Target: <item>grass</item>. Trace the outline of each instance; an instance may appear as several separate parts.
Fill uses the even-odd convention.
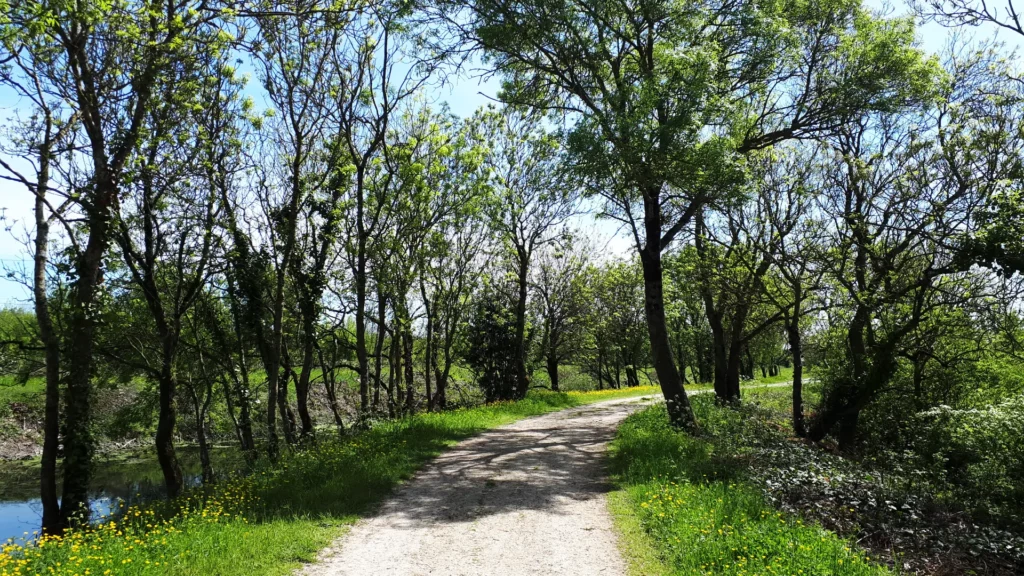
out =
[[[290,573],[298,564],[313,560],[317,552],[341,534],[356,518],[369,512],[401,481],[408,478],[425,462],[454,443],[476,433],[529,416],[608,399],[650,394],[657,389],[639,388],[591,393],[536,393],[521,401],[507,402],[383,422],[366,431],[340,440],[326,441],[305,450],[286,454],[277,465],[265,465],[248,475],[233,478],[203,491],[196,491],[175,501],[125,507],[115,518],[108,518],[92,528],[73,530],[61,537],[7,543],[0,554],[0,576],[40,573],[60,575],[152,574],[244,576]]]
[[[609,494],[608,504],[619,538],[619,548],[626,561],[629,576],[668,576],[671,572],[670,568],[660,555],[657,543],[645,529],[641,517],[633,510],[633,503],[628,493],[622,489]]]
[[[774,376],[762,376],[759,368],[755,370],[755,380],[764,384],[792,382],[793,368],[791,367],[780,366],[778,374]],[[803,377],[805,380],[811,377],[807,368],[805,366]]]
[[[783,515],[768,504],[760,490],[745,479],[743,451],[731,447],[743,444],[744,425],[742,412],[717,406],[711,396],[694,396],[694,406],[705,433],[699,439],[671,429],[663,406],[651,407],[629,417],[620,428],[612,447],[612,468],[621,491],[612,499],[618,526],[624,532],[628,558],[666,567],[660,573],[674,575],[718,574],[743,575],[767,574],[867,576],[889,574],[886,567],[873,563],[868,555],[849,541],[816,526],[804,524],[799,518]]]
[[[5,406],[11,402],[31,402],[37,399],[41,399],[44,393],[45,387],[45,379],[40,377],[34,377],[30,378],[24,383],[20,382],[13,376],[0,376],[0,405]]]

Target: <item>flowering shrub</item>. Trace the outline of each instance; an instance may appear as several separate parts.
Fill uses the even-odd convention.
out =
[[[1024,501],[1024,394],[985,408],[957,410],[944,405],[918,414],[919,430],[914,451],[924,458],[925,464],[943,471],[947,482],[957,491],[962,499],[968,499],[984,512],[1000,516],[1014,516],[1020,513],[1020,503]],[[1019,524],[1023,518],[1012,518]]]

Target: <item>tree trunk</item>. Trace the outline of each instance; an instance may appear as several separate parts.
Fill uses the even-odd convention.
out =
[[[209,382],[203,381],[206,387],[203,401],[201,403],[195,391],[195,384],[193,381],[191,386],[194,409],[194,416],[196,423],[196,438],[200,456],[202,480],[203,485],[213,484],[214,476],[210,452],[210,446],[207,437],[205,427],[206,417],[213,394]]]
[[[560,391],[559,385],[558,362],[557,356],[553,351],[549,351],[546,361],[546,366],[552,392],[553,391]]]
[[[713,380],[716,397],[720,400],[727,400],[729,395],[727,379],[729,359],[729,354],[726,342],[725,332],[720,317],[716,314],[709,313],[708,319],[712,332]]]
[[[98,288],[102,282],[102,264],[110,243],[110,225],[118,190],[111,174],[103,168],[94,173],[94,202],[87,209],[89,235],[84,250],[76,262],[76,279],[72,293],[70,327],[72,336],[68,360],[63,471],[64,479],[61,506],[61,525],[67,526],[78,520],[87,520],[89,516],[88,491],[92,476],[92,463],[95,447],[92,432],[92,378],[96,323],[95,304]]]
[[[838,447],[841,451],[850,452],[855,448],[858,428],[860,409],[855,407],[839,421]]]
[[[380,392],[383,385],[382,379],[383,353],[384,340],[387,330],[386,326],[387,298],[382,292],[378,284],[377,295],[377,332],[374,351],[374,389],[373,406],[374,410],[380,410]]]
[[[279,453],[276,418],[276,414],[279,409],[278,403],[278,383],[280,367],[278,357],[279,349],[275,350],[273,345],[269,351],[269,361],[265,363],[265,367],[268,389],[266,415],[268,444],[267,448],[268,456],[271,461],[276,461]]]
[[[279,379],[279,389],[277,395],[278,408],[281,420],[281,424],[285,437],[287,443],[291,445],[296,443],[296,424],[294,414],[291,410],[288,395],[289,382],[292,372],[290,357],[286,349],[282,346],[282,357],[281,372],[284,376]]]
[[[686,372],[687,370],[687,357],[684,350],[683,340],[680,334],[677,344],[676,360],[678,363],[678,369],[684,386],[689,384]]]
[[[450,369],[452,363],[450,355],[450,351],[446,348],[444,358],[444,365],[443,369],[439,371],[435,368],[436,373],[435,377],[436,384],[435,405],[439,411],[447,409],[447,386]]]
[[[630,364],[625,367],[626,374],[627,378],[627,387],[636,387],[640,385],[640,384],[635,365]]]
[[[515,326],[516,334],[516,389],[515,394],[517,398],[524,398],[528,390],[529,382],[526,366],[526,357],[527,351],[525,337],[526,311],[528,296],[529,255],[524,248],[518,248],[518,265],[517,276],[518,290],[516,306],[516,322]]]
[[[403,345],[404,365],[406,392],[406,414],[412,416],[415,412],[415,386],[413,356],[413,339],[410,322],[407,318],[404,323],[404,328],[402,338]]]
[[[799,295],[795,302],[793,315],[787,325],[787,334],[792,357],[793,369],[792,400],[792,423],[795,435],[802,437],[806,435],[806,430],[803,410],[802,387],[803,382],[802,343],[801,334],[799,329],[800,307],[800,300]]]
[[[235,402],[233,398],[234,394],[232,391],[231,384],[227,378],[219,378],[225,401],[225,406],[229,417],[232,422],[236,438],[239,443],[240,450],[244,453],[247,449],[237,414],[236,413]]]
[[[252,427],[250,391],[250,382],[248,368],[248,361],[242,325],[242,311],[238,301],[233,275],[228,272],[227,277],[229,301],[235,338],[237,344],[238,362],[238,376],[235,376],[233,367],[229,366],[235,387],[235,391],[239,404],[239,424],[241,435],[241,447],[248,461],[256,458],[256,449]],[[223,344],[222,349],[231,354],[227,339],[219,329],[215,329],[214,333]]]
[[[323,376],[325,390],[339,436],[344,434],[345,429],[336,393],[336,376],[334,367],[327,364],[322,350],[318,345],[317,350],[318,358]]]
[[[389,416],[393,418],[397,415],[398,408],[396,395],[401,385],[400,339],[398,335],[397,325],[392,334],[389,344],[389,370],[387,392],[388,390],[388,396]]]
[[[236,391],[239,399],[239,423],[242,434],[242,438],[243,450],[249,453],[251,457],[255,456],[254,452],[256,448],[252,426],[249,376],[248,369],[244,364],[244,355],[240,366],[241,378],[241,388]]]
[[[664,308],[661,233],[662,222],[660,200],[657,194],[648,194],[644,196],[645,210],[644,222],[646,237],[646,245],[641,252],[645,298],[644,304],[651,347],[651,357],[668,410],[670,421],[676,426],[693,430],[697,430],[697,423],[671,353]]]
[[[366,266],[367,258],[366,233],[364,221],[364,189],[365,167],[361,165],[357,171],[356,193],[357,223],[357,236],[356,265],[354,281],[356,290],[356,309],[355,313],[356,333],[356,352],[359,369],[360,414],[367,414],[369,407],[369,389],[368,372],[369,364],[367,354],[365,313],[367,274]]]
[[[52,122],[47,113],[45,142],[40,146],[39,163],[35,193],[35,215],[36,231],[34,247],[33,292],[36,319],[45,356],[45,397],[43,442],[40,475],[40,495],[42,507],[42,530],[44,534],[58,534],[61,530],[61,520],[60,507],[57,495],[57,460],[59,445],[60,421],[59,403],[60,391],[60,344],[54,329],[47,299],[47,284],[46,269],[48,262],[49,221],[45,213],[49,179]]]
[[[312,437],[314,433],[314,429],[308,406],[309,383],[314,365],[315,343],[316,336],[315,331],[315,314],[308,310],[304,319],[303,359],[299,377],[296,382],[297,409],[300,422],[300,438],[304,439]]]
[[[425,388],[426,404],[426,409],[428,412],[433,411],[434,399],[432,396],[431,383],[433,356],[433,333],[434,325],[433,308],[430,301],[427,296],[425,285],[421,274],[420,281],[420,294],[424,307],[426,319],[426,332],[424,346],[424,358],[423,375]]]
[[[847,342],[851,363],[851,373],[828,393],[823,402],[823,409],[814,422],[809,432],[809,439],[820,442],[838,423],[840,427],[839,437],[840,449],[846,451],[850,450],[855,442],[861,404],[870,392],[860,389],[861,382],[872,379],[875,374],[868,374],[867,351],[864,332],[869,322],[869,311],[859,305],[850,323],[847,333]],[[884,360],[879,358],[873,368],[879,368]],[[874,384],[880,386],[885,382]]]
[[[741,351],[743,347],[739,342],[732,342],[729,349],[726,378],[726,395],[724,400],[728,402],[737,402],[740,398],[740,379],[742,371],[742,362],[743,356]]]
[[[157,456],[163,475],[168,497],[174,498],[180,495],[183,484],[183,477],[173,444],[177,412],[177,381],[173,369],[173,344],[165,343],[164,348],[165,357],[159,380],[159,411],[155,442]]]

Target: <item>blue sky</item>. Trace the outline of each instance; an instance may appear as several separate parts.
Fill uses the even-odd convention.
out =
[[[5,217],[0,233],[0,307],[26,307],[29,296],[27,288],[7,278],[6,270],[21,270],[30,264],[23,242],[31,233],[32,207],[30,194],[20,185],[6,181],[0,181],[0,209]],[[491,102],[499,87],[497,79],[491,78],[486,81],[467,73],[464,77],[452,78],[444,86],[434,86],[428,89],[430,99],[436,102],[447,102],[452,112],[464,117],[470,115],[479,107]],[[576,226],[589,232],[600,252],[615,255],[628,253],[631,247],[629,240],[623,237],[613,238],[615,227],[609,222],[596,222],[590,215],[577,218]],[[942,49],[950,36],[950,31],[935,24],[928,24],[919,29],[921,44],[927,51],[936,52]],[[0,121],[4,121],[18,110],[19,103],[10,92],[0,91]],[[994,34],[992,27],[982,27],[970,31],[977,37]],[[1021,43],[1017,38],[1004,34],[999,37],[1016,47]],[[866,0],[869,6],[880,7],[884,4],[878,0]],[[895,13],[903,13],[906,8],[896,8]]]

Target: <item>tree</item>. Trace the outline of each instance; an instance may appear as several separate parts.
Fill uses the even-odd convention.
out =
[[[289,274],[294,268],[302,208],[313,191],[327,186],[333,172],[312,167],[327,135],[330,99],[324,93],[338,90],[340,69],[332,65],[335,47],[340,40],[347,18],[332,12],[319,11],[320,2],[299,2],[295,10],[282,16],[274,14],[257,17],[259,28],[258,60],[260,80],[275,108],[273,127],[275,160],[280,163],[280,181],[267,182],[261,199],[267,212],[274,280],[269,296],[269,333],[260,348],[267,376],[268,398],[267,409],[268,449],[273,458],[277,450],[276,414],[280,412],[286,435],[292,441],[287,404],[287,386],[289,375],[286,370],[282,381],[282,364],[284,360],[286,291]],[[312,368],[313,357],[311,344],[304,346],[303,375],[296,388],[302,436],[312,434],[312,423],[307,409],[308,375]],[[317,296],[311,293],[317,275],[314,269],[304,284],[303,325],[308,331],[310,309]],[[327,160],[328,166],[333,170],[338,162]],[[307,341],[315,336],[306,334]]]
[[[714,380],[716,394],[720,400],[735,401],[740,398],[741,365],[752,340],[780,320],[784,313],[779,312],[757,315],[767,305],[764,301],[766,277],[772,265],[773,241],[777,235],[784,237],[791,231],[796,221],[788,221],[781,230],[773,230],[767,217],[765,198],[757,197],[754,202],[724,208],[721,221],[717,226],[707,223],[703,209],[697,215],[694,245],[696,249],[698,282],[713,340],[715,365]]]
[[[714,366],[713,338],[707,320],[699,284],[692,281],[697,277],[697,260],[693,245],[683,247],[674,253],[666,255],[665,262],[666,285],[665,289],[667,322],[675,349],[674,357],[679,365],[679,370],[684,383],[687,383],[686,371],[689,367],[695,383],[712,381]]]
[[[354,290],[355,350],[358,366],[361,413],[368,412],[370,405],[370,370],[367,334],[367,301],[371,278],[369,266],[376,251],[387,248],[382,241],[394,217],[396,173],[386,157],[392,134],[392,121],[407,102],[415,96],[434,71],[438,63],[416,51],[417,28],[407,25],[404,8],[381,2],[369,5],[350,26],[351,32],[335,54],[335,64],[343,73],[344,81],[335,97],[337,111],[333,120],[334,137],[348,159],[345,169],[351,181],[346,199],[345,231],[346,235],[345,250]],[[380,358],[380,347],[385,330],[383,313],[379,313],[376,358]],[[378,300],[388,296],[378,284]],[[385,304],[378,301],[378,312]],[[379,387],[379,369],[376,375]]]
[[[112,238],[114,213],[126,175],[150,111],[173,62],[186,57],[206,23],[202,13],[191,9],[194,2],[125,2],[112,5],[30,0],[10,2],[3,37],[20,37],[18,49],[32,52],[37,80],[43,93],[66,104],[69,113],[77,118],[85,140],[83,157],[88,172],[83,182],[76,182],[76,205],[87,227],[75,236],[75,279],[71,297],[70,346],[66,355],[68,371],[65,399],[64,482],[60,518],[46,529],[54,531],[76,518],[88,515],[87,497],[94,445],[91,427],[91,383],[97,318],[95,307],[103,287],[103,264]]]
[[[1016,99],[979,97],[978,94],[998,94],[1007,88],[1006,81],[984,52],[968,59],[950,58],[950,77],[938,102],[910,114],[881,114],[860,116],[838,135],[833,144],[837,160],[843,163],[844,172],[832,175],[821,197],[826,212],[833,218],[829,274],[851,306],[845,337],[847,350],[841,370],[832,379],[808,436],[817,441],[838,426],[840,447],[851,450],[857,438],[859,414],[893,378],[915,332],[951,307],[963,306],[984,291],[971,286],[968,263],[959,258],[956,239],[970,237],[979,225],[974,216],[984,201],[1011,187],[1019,168],[1020,135],[1016,129]]]
[[[518,395],[519,381],[517,366],[520,362],[516,355],[519,347],[517,312],[515,301],[509,298],[512,286],[501,288],[486,284],[472,302],[469,330],[474,336],[467,341],[463,355],[473,372],[487,402],[515,399]]]
[[[822,290],[824,270],[823,251],[826,242],[820,215],[813,214],[813,195],[819,175],[816,169],[815,150],[793,146],[781,151],[761,190],[767,211],[766,218],[772,237],[766,257],[772,259],[775,276],[768,281],[767,297],[783,315],[783,323],[792,363],[792,421],[794,432],[800,437],[806,433],[803,405],[803,381],[804,355],[803,336],[805,320],[816,310],[815,301],[817,293]]]
[[[194,170],[193,163],[207,145],[201,132],[194,138],[189,135],[189,128],[202,125],[203,103],[212,101],[220,104],[223,84],[238,83],[233,71],[218,54],[227,47],[206,43],[209,56],[193,55],[196,68],[182,66],[162,84],[159,103],[148,116],[146,135],[140,143],[140,153],[116,215],[114,237],[135,288],[148,306],[159,343],[156,354],[143,356],[132,364],[159,381],[159,412],[155,443],[169,498],[176,497],[183,488],[183,477],[173,445],[177,415],[178,363],[185,318],[200,296],[211,274],[215,248],[214,223],[220,212],[220,197],[214,184],[205,181],[206,172]]]
[[[51,225],[55,222],[68,225],[62,214],[66,211],[73,176],[64,172],[57,160],[71,150],[78,128],[76,117],[47,89],[38,72],[49,59],[49,49],[34,38],[2,25],[0,20],[0,39],[4,43],[0,58],[10,65],[0,67],[0,84],[13,90],[33,106],[34,117],[22,126],[20,132],[28,136],[15,139],[19,146],[9,152],[11,156],[25,158],[35,166],[35,177],[25,176],[1,158],[0,165],[5,172],[2,178],[23,184],[33,196],[35,232],[32,247],[33,265],[31,281],[33,305],[39,340],[44,351],[45,373],[45,400],[43,441],[40,470],[40,496],[42,507],[42,527],[45,533],[59,532],[61,524],[57,487],[57,463],[60,438],[60,408],[62,343],[51,310],[48,270],[50,263]],[[62,201],[55,206],[55,198]]]
[[[445,14],[461,43],[479,47],[506,81],[502,99],[512,104],[536,107],[572,118],[569,140],[576,170],[607,200],[607,212],[622,221],[631,232],[644,269],[645,303],[653,363],[674,424],[693,428],[695,423],[672,353],[666,326],[661,255],[705,203],[729,195],[743,178],[742,156],[781,141],[826,133],[842,123],[852,111],[900,106],[926,88],[933,69],[912,46],[913,32],[910,22],[878,20],[869,16],[856,0],[842,0],[821,4],[687,3],[674,0],[642,0],[620,3],[596,3],[580,0],[533,3],[504,0],[476,0]]]
[[[592,296],[591,291],[586,284],[589,254],[571,240],[564,246],[548,245],[533,272],[532,286],[537,296],[537,306],[542,325],[542,333],[540,354],[544,357],[551,389],[559,391],[559,363],[575,356],[583,347],[584,325]]]
[[[443,411],[447,406],[447,390],[452,368],[457,358],[457,352],[464,344],[466,316],[473,302],[472,298],[479,286],[484,267],[481,257],[489,247],[487,222],[479,208],[479,201],[466,205],[466,211],[449,220],[442,222],[434,238],[437,243],[429,253],[421,278],[421,290],[424,294],[430,342],[425,353],[429,362],[434,368],[434,380],[436,388],[432,404]]]
[[[636,373],[638,366],[647,365],[648,360],[646,339],[647,329],[643,305],[642,282],[642,270],[634,260],[607,263],[600,268],[592,269],[589,283],[593,292],[594,302],[590,309],[591,317],[587,323],[593,332],[596,361],[593,370],[600,386],[606,383],[611,387],[620,388],[623,370],[626,374],[627,385],[634,386],[640,384]]]
[[[515,281],[516,394],[520,399],[526,395],[529,385],[527,365],[528,344],[526,340],[527,311],[529,294],[529,276],[535,252],[559,239],[563,234],[561,227],[577,210],[577,190],[565,180],[560,169],[559,146],[553,137],[544,131],[538,118],[508,108],[501,111],[487,110],[482,119],[487,141],[492,145],[484,163],[490,171],[491,199],[488,208],[492,228],[500,234],[511,274]]]

